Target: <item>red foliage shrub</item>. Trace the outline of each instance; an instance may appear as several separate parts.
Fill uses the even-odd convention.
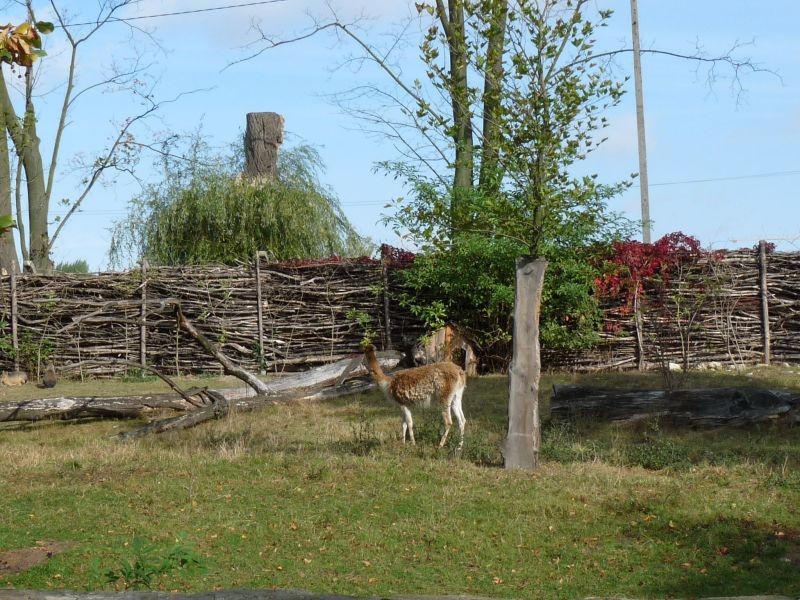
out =
[[[613,243],[609,254],[603,257],[605,275],[595,279],[595,290],[600,297],[615,298],[622,301],[621,310],[626,313],[632,312],[636,298],[644,291],[646,287],[663,289],[680,265],[697,261],[704,255],[698,239],[679,232],[675,232],[664,236],[652,244],[631,240]]]
[[[382,258],[388,266],[395,267],[403,267],[409,265],[414,262],[417,254],[386,244],[382,244],[380,248]]]

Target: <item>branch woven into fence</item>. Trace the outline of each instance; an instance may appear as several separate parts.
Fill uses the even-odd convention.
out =
[[[750,364],[762,362],[765,355],[762,332],[758,256],[757,252],[745,250],[714,254],[671,280],[660,298],[646,297],[643,302],[642,316],[644,345],[644,363],[652,365],[688,360],[691,366],[704,363]],[[767,293],[772,356],[776,361],[800,362],[800,253],[771,253],[767,260]],[[634,316],[622,306],[609,304],[603,308],[603,329],[600,342],[594,349],[570,352],[544,351],[544,364],[551,368],[569,368],[580,370],[618,368],[635,368],[638,360]]]
[[[256,266],[151,267],[122,273],[33,275],[16,276],[16,302],[20,363],[35,371],[43,358],[52,358],[64,375],[109,376],[120,373],[112,361],[143,362],[168,374],[220,372],[219,364],[177,327],[171,306],[179,300],[184,312],[202,334],[220,346],[222,351],[248,370],[274,372],[334,361],[360,350],[365,314],[378,345],[405,348],[424,332],[422,324],[396,302],[400,285],[397,275],[403,265],[366,259],[324,261],[311,264],[273,264],[260,257],[257,278]],[[663,299],[645,299],[642,317],[645,363],[657,364],[689,357],[691,365],[713,361],[738,364],[763,362],[764,355],[758,252],[746,250],[722,253],[673,279]],[[771,354],[774,361],[800,363],[800,253],[770,253],[767,258],[766,280]],[[544,367],[583,369],[635,368],[638,360],[634,318],[623,305],[610,303],[603,308],[604,322],[599,344],[591,350],[565,352],[543,349]],[[0,369],[14,369],[14,354],[11,350],[11,282],[6,275],[0,281]],[[259,280],[263,343],[259,345]]]
[[[142,308],[142,273],[138,271],[92,275],[61,274],[17,276],[17,294],[22,358],[34,356],[51,356],[62,372],[84,376],[106,376],[118,374],[121,367],[103,364],[103,360],[142,361],[142,324],[146,329],[146,364],[172,374],[220,371],[219,364],[177,327],[172,308],[176,300],[199,330],[242,366],[250,370],[280,371],[305,365],[335,361],[351,353],[359,352],[364,332],[361,325],[347,314],[361,313],[369,316],[371,329],[385,336],[382,268],[380,262],[361,260],[296,266],[260,263],[264,350],[261,355],[258,340],[258,295],[255,265],[235,267],[147,267],[144,312]],[[395,303],[389,303],[395,338],[411,340],[423,333],[421,325]],[[7,334],[5,324],[11,323],[9,293],[0,296],[0,339]],[[0,357],[0,369],[11,369],[10,356]],[[6,278],[0,281],[5,292],[9,289]]]

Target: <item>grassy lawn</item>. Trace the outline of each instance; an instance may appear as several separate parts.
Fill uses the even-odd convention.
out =
[[[0,552],[31,547],[44,540],[75,543],[66,552],[18,574],[0,573],[0,587],[102,590],[150,586],[163,590],[200,591],[237,587],[285,587],[346,594],[470,594],[503,597],[577,598],[596,594],[659,598],[767,593],[800,596],[800,428],[774,423],[741,429],[673,430],[656,421],[629,425],[548,422],[549,386],[555,381],[630,388],[660,386],[657,374],[565,375],[544,377],[542,467],[534,473],[505,472],[499,450],[506,424],[506,378],[470,379],[464,401],[468,437],[462,455],[436,450],[440,415],[415,412],[418,446],[399,443],[400,412],[375,393],[326,402],[273,405],[255,413],[242,413],[190,430],[123,444],[112,437],[139,422],[43,423],[15,430],[0,430]],[[798,369],[760,369],[747,373],[694,375],[686,385],[755,385],[800,389]],[[59,394],[92,395],[151,391],[158,383],[90,382],[58,386]],[[4,388],[0,400],[46,394],[29,385],[22,390]]]

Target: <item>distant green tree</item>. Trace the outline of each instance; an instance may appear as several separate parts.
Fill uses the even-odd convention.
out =
[[[217,263],[228,264],[251,259],[257,251],[265,251],[275,260],[332,256],[358,256],[371,253],[372,245],[369,239],[359,235],[342,211],[338,199],[318,178],[324,167],[316,150],[306,145],[282,151],[278,163],[278,175],[274,181],[251,182],[241,178],[241,157],[237,152],[221,156],[213,153],[200,137],[193,136],[185,153],[188,159],[180,158],[173,148],[163,148],[162,179],[159,183],[147,186],[141,194],[131,200],[127,217],[114,225],[109,256],[112,266],[119,267],[143,257],[153,264],[170,265]]]
[[[89,273],[89,265],[87,261],[83,259],[78,259],[70,262],[60,262],[56,264],[55,271],[63,273],[70,273],[85,274]]]

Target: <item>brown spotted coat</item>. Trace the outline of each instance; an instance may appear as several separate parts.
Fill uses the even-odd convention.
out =
[[[459,449],[463,443],[465,420],[461,403],[466,383],[466,375],[461,368],[450,362],[437,363],[400,371],[390,378],[384,373],[377,359],[374,346],[370,345],[365,348],[365,356],[370,373],[387,398],[399,404],[403,417],[403,439],[405,443],[406,431],[414,444],[413,422],[410,409],[417,406],[430,407],[434,401],[440,406],[445,424],[445,430],[439,445],[444,446],[452,424],[451,411],[458,423],[461,436]]]

